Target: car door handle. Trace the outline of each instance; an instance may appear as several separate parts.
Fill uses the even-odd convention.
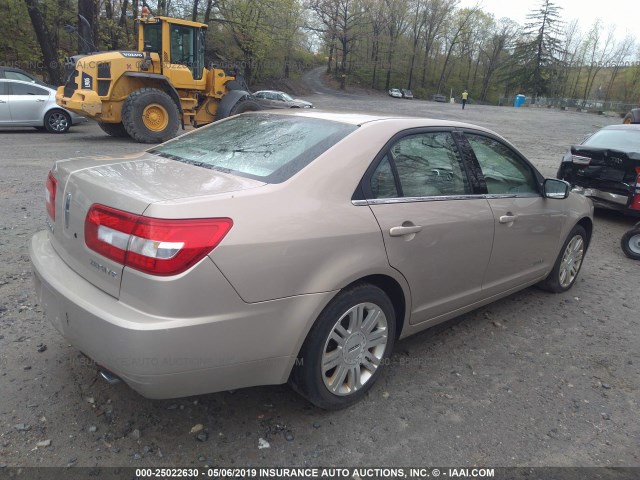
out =
[[[500,216],[499,221],[499,223],[504,224],[510,223],[514,222],[517,218],[517,215],[514,215],[510,213],[509,213],[506,215]]]
[[[413,234],[417,233],[421,231],[423,227],[418,225],[412,225],[410,226],[398,226],[390,228],[389,232],[390,236],[395,237]]]
[[[0,103],[8,103],[6,101],[2,100],[0,100]]]
[[[45,100],[43,99],[36,99],[37,102],[45,102]]]

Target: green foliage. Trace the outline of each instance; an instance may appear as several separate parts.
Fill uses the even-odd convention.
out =
[[[637,47],[634,39],[619,43],[605,37],[598,22],[584,36],[574,22],[567,30],[560,19],[560,8],[550,0],[542,0],[523,27],[507,19],[497,19],[479,9],[457,9],[458,0],[148,0],[153,13],[209,23],[206,50],[206,63],[244,74],[250,84],[278,84],[276,79],[297,78],[306,69],[319,65],[327,66],[337,86],[380,89],[411,88],[417,97],[429,99],[435,93],[458,96],[466,88],[475,101],[490,102],[519,93],[532,97],[547,95],[587,98],[598,92],[609,100],[618,99],[636,103],[640,98],[640,68],[630,66]],[[79,43],[76,34],[65,31],[65,25],[76,26],[79,3],[90,18],[98,50],[137,48],[134,21],[142,4],[142,0],[1,0],[0,5],[0,50],[3,54],[0,63],[12,62],[45,78],[57,72],[46,69],[45,55],[60,63],[64,57],[78,53]],[[35,6],[43,19],[45,41],[38,41],[26,4]]]

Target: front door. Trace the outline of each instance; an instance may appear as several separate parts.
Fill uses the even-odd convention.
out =
[[[495,138],[480,134],[466,132],[465,135],[479,164],[486,183],[488,201],[494,216],[495,234],[490,262],[483,283],[486,297],[543,277],[552,267],[556,259],[564,217],[560,203],[544,198],[541,193],[540,182],[529,164],[509,146]]]

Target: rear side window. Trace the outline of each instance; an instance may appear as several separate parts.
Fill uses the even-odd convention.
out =
[[[5,78],[10,79],[25,81],[29,82],[33,82],[32,78],[22,73],[8,70],[6,71],[5,72]]]
[[[46,96],[50,95],[48,91],[34,85],[28,85],[20,83],[11,83],[11,95],[25,95]]]
[[[449,132],[429,132],[410,135],[401,138],[393,144],[372,175],[370,188],[374,198],[417,197],[450,196],[467,195],[471,193],[467,178],[461,167],[460,160],[454,140]],[[396,185],[394,172],[398,176]]]
[[[345,124],[326,120],[296,116],[292,117],[259,113],[235,116],[225,121],[215,123],[190,134],[150,150],[154,154],[204,167],[240,175],[270,183],[280,183],[290,178],[316,158],[356,129],[357,125]]]

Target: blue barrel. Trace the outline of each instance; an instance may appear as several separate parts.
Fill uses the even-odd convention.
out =
[[[526,99],[525,95],[519,94],[517,95],[516,96],[514,102],[514,107],[518,107],[522,106],[525,102]]]

